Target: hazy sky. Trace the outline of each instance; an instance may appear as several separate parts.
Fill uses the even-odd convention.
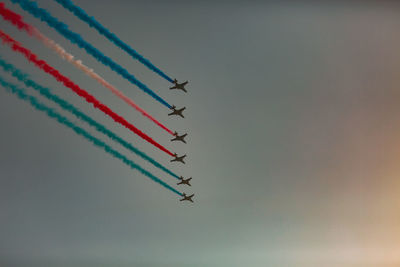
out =
[[[170,164],[169,157],[108,118],[5,46],[1,46],[1,56],[31,74],[32,78],[74,104],[180,175],[193,176],[193,188],[180,188],[195,195],[195,204],[179,203],[177,196],[92,145],[71,131],[1,88],[0,97],[0,266],[105,266],[209,266],[213,267],[252,266],[399,266],[400,262],[400,87],[399,75],[400,69],[400,5],[383,1],[349,5],[342,0],[335,4],[317,4],[313,1],[285,1],[278,3],[255,1],[74,1],[172,77],[189,81],[188,94],[168,90],[170,84],[142,66],[52,0],[40,0],[40,6],[45,7],[107,55],[113,58],[170,103],[187,107],[185,119],[167,117],[167,109],[61,36],[57,32],[8,1],[6,5],[77,57],[171,128],[188,133],[188,144],[170,143],[169,136],[108,91],[23,33],[1,19],[1,28],[168,148],[188,155],[186,165]],[[176,181],[68,114],[62,113],[173,186]],[[1,71],[0,75],[17,84],[15,79]]]

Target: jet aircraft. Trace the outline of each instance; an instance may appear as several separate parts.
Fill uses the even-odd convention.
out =
[[[175,89],[181,90],[185,92],[187,92],[185,88],[183,87],[188,84],[188,81],[182,83],[178,83],[177,78],[176,80],[175,78],[173,83],[175,84],[174,86],[169,88],[170,90]]]
[[[194,195],[195,194],[193,194],[189,196],[187,196],[184,192],[183,194],[183,198],[179,200],[182,201],[191,201],[193,204],[194,201],[192,199]]]
[[[174,155],[175,159],[173,159],[169,162],[178,162],[178,161],[184,164],[185,164],[184,160],[183,160],[186,156],[186,154],[182,156],[179,157],[175,152]]]
[[[184,139],[187,135],[187,133],[183,134],[184,135],[179,136],[177,132],[174,133],[175,137],[176,138],[171,139],[171,141],[180,141],[186,144],[186,141]]]
[[[178,115],[182,117],[183,118],[185,117],[182,115],[183,109],[184,111],[186,107],[184,107],[180,109],[176,109],[176,107],[174,104],[171,109],[174,111],[170,113],[169,112],[168,116],[174,115]]]
[[[191,186],[190,181],[192,178],[193,177],[191,177],[187,179],[184,179],[181,175],[179,179],[182,180],[178,183],[176,184],[178,185],[185,184],[189,186]]]

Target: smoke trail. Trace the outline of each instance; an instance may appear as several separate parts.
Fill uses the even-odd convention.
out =
[[[132,83],[136,85],[140,88],[145,92],[164,105],[170,109],[173,107],[169,104],[144,84],[138,80],[124,68],[116,63],[110,58],[104,55],[104,54],[89,43],[84,40],[80,35],[69,30],[67,25],[61,22],[44,9],[38,7],[36,3],[28,0],[9,0],[13,2],[17,3],[25,10],[40,20],[45,21],[48,25],[56,30],[67,39],[71,42],[86,50],[86,52],[90,54],[100,62],[105,65],[109,67],[114,71]]]
[[[44,112],[50,117],[56,120],[60,123],[70,128],[77,134],[85,138],[97,147],[102,148],[106,152],[110,154],[114,157],[121,160],[124,163],[133,169],[137,170],[154,181],[160,184],[166,188],[179,195],[182,196],[182,193],[181,193],[160,179],[155,176],[132,161],[109,146],[107,144],[91,135],[86,131],[83,128],[79,127],[65,117],[61,115],[53,109],[47,106],[40,102],[33,96],[26,94],[25,90],[16,86],[16,85],[6,82],[0,75],[0,83],[7,91],[12,93],[16,95],[21,99],[28,102],[36,109]]]
[[[174,81],[163,72],[155,66],[147,59],[145,58],[127,44],[125,43],[101,24],[93,17],[89,16],[83,9],[75,5],[72,1],[68,0],[54,0],[57,2],[76,16],[86,23],[91,27],[95,28],[98,32],[107,38],[117,46],[126,52],[135,59],[136,59],[153,71],[168,81],[172,83]]]
[[[26,30],[30,35],[32,32],[32,27],[22,21],[22,17],[18,14],[17,14],[10,10],[5,8],[5,5],[2,1],[0,4],[1,15],[5,18],[4,19],[12,21],[15,26],[22,30]]]
[[[169,129],[158,121],[144,110],[138,106],[135,102],[126,96],[120,91],[106,81],[100,76],[91,69],[83,64],[82,61],[75,59],[74,56],[66,52],[61,46],[45,36],[39,30],[32,26],[24,22],[22,16],[8,9],[4,5],[4,3],[0,3],[0,15],[2,15],[4,19],[10,22],[19,29],[24,30],[30,35],[35,37],[58,54],[62,58],[72,64],[76,67],[81,70],[90,77],[94,79],[128,104],[134,108],[155,123],[160,127],[165,130],[172,135],[175,135],[173,131]]]
[[[97,130],[107,136],[111,139],[120,144],[124,147],[152,164],[175,178],[179,179],[179,176],[174,173],[153,159],[143,152],[136,148],[131,144],[120,137],[108,129],[103,125],[94,120],[90,117],[85,114],[71,104],[56,95],[51,93],[49,89],[38,84],[34,81],[28,78],[29,75],[16,68],[15,66],[7,62],[0,57],[0,66],[4,71],[9,73],[23,83],[28,87],[32,88],[37,91],[43,96],[59,105],[63,109],[70,112],[78,118],[84,121]]]
[[[92,103],[94,107],[99,109],[119,123],[141,137],[161,150],[165,152],[171,156],[174,156],[174,154],[156,142],[151,138],[147,135],[141,131],[132,124],[128,122],[122,117],[110,109],[110,108],[99,101],[94,97],[74,83],[68,78],[60,73],[49,65],[43,60],[38,59],[38,57],[29,50],[25,48],[20,44],[2,31],[0,29],[0,37],[4,43],[8,44],[13,50],[22,54],[31,62],[35,64],[39,68],[53,76],[58,81],[62,83],[73,91],[80,96],[84,98],[88,103]]]

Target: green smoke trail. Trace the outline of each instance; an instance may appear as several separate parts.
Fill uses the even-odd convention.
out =
[[[67,118],[61,115],[53,109],[40,102],[33,96],[27,94],[24,89],[20,88],[13,84],[6,82],[0,75],[0,85],[4,87],[7,91],[12,93],[22,100],[30,103],[35,109],[45,112],[49,117],[54,119],[60,123],[70,128],[77,134],[83,137],[96,146],[103,149],[106,152],[110,154],[114,157],[120,160],[127,165],[133,169],[137,170],[154,181],[156,182],[180,196],[184,195],[160,179],[130,160],[128,158],[112,148],[102,141],[89,134],[89,133],[82,128],[77,126]]]
[[[175,178],[179,180],[179,176],[168,169],[156,161],[146,154],[135,147],[131,144],[108,129],[104,126],[82,112],[77,108],[68,102],[54,94],[51,93],[49,89],[38,84],[34,80],[29,79],[29,75],[23,72],[10,63],[6,62],[0,55],[0,66],[4,71],[9,73],[27,86],[32,88],[37,91],[43,96],[59,105],[62,108],[70,112],[78,118],[84,121],[97,130],[123,146],[127,149],[134,153]]]

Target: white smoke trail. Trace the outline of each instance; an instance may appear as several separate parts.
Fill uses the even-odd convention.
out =
[[[129,105],[134,108],[162,128],[172,135],[175,135],[174,132],[162,124],[135,103],[121,92],[105,80],[92,69],[83,64],[81,60],[75,58],[72,54],[68,53],[65,49],[58,44],[52,40],[43,35],[40,31],[32,27],[31,32],[34,36],[40,40],[48,47],[54,51],[62,58],[72,64],[76,67],[81,70],[90,77],[94,79],[99,83],[108,89],[117,96],[123,100]]]

